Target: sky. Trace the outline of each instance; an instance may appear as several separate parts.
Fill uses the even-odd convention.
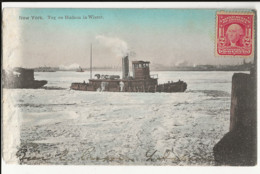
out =
[[[211,64],[215,65],[224,64],[239,64],[243,62],[244,58],[224,57],[215,57],[215,40],[216,10],[212,9],[125,9],[75,9],[69,8],[65,9],[49,8],[6,8],[4,11],[4,25],[6,29],[4,32],[4,40],[11,44],[6,46],[5,56],[7,65],[13,65],[31,68],[41,66],[66,66],[79,65],[82,67],[89,67],[90,51],[90,46],[92,43],[92,48],[93,66],[111,66],[116,67],[121,66],[121,58],[128,53],[130,61],[137,60],[151,61],[151,65],[158,65],[171,66],[184,64],[192,66],[203,64]],[[40,20],[32,19],[32,16],[41,16]],[[97,16],[97,19],[90,19],[89,15]],[[253,61],[251,57],[246,61]],[[71,19],[65,19],[67,15]],[[82,18],[86,15],[86,19]]]

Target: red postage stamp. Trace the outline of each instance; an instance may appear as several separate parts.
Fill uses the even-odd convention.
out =
[[[254,13],[252,12],[245,13],[229,12],[217,12],[216,19],[216,55],[219,56],[230,56],[245,57],[249,57],[253,56],[254,52]]]

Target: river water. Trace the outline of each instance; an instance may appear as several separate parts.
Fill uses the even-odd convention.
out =
[[[234,72],[219,72],[215,71],[207,72],[192,71],[186,72],[167,71],[151,72],[151,74],[157,74],[159,78],[159,83],[182,80],[188,84],[187,90],[183,93],[126,93],[74,91],[69,89],[71,82],[88,82],[89,72],[58,71],[56,72],[35,72],[35,80],[48,80],[47,89],[4,89],[3,94],[6,102],[3,123],[10,125],[4,129],[4,139],[8,150],[4,150],[5,161],[16,161],[22,164],[80,164],[128,165],[214,165],[213,146],[228,132],[229,126],[231,87],[231,80]],[[121,75],[120,72],[103,72],[97,73]],[[59,89],[50,89],[54,87]]]

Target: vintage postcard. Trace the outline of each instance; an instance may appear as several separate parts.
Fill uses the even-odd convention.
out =
[[[192,166],[253,166],[257,165],[256,110],[256,60],[256,9],[180,9],[104,8],[4,8],[2,12],[3,16],[2,98],[3,158],[7,164],[46,165],[121,165]]]

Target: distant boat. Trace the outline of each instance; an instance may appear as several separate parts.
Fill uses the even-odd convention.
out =
[[[79,69],[75,72],[84,72],[84,71],[79,65]]]
[[[35,88],[33,89],[39,88],[47,84],[47,81],[45,80],[34,80],[34,70],[32,69],[28,69],[17,67],[19,68],[15,68],[8,72],[4,70],[3,73],[3,87],[6,88]]]

